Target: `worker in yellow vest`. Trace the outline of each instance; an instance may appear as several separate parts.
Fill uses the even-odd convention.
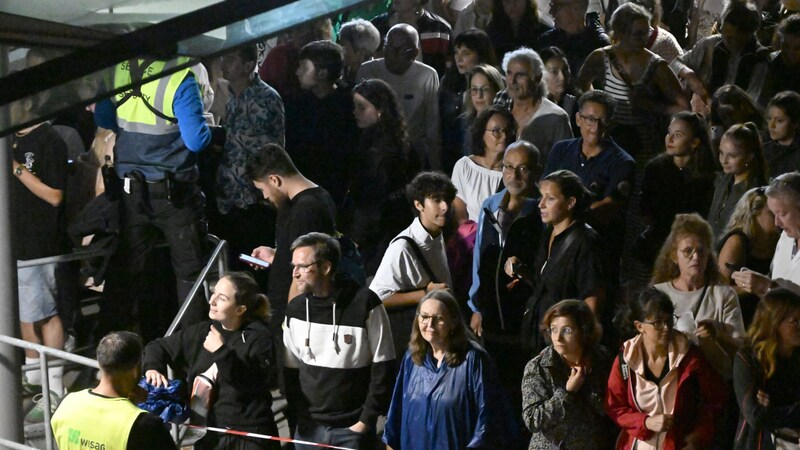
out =
[[[141,372],[142,342],[136,334],[125,331],[109,333],[100,342],[97,349],[97,358],[101,371],[101,378],[97,387],[70,394],[63,400],[50,421],[59,450],[76,450],[87,449],[110,450],[142,449],[155,450],[175,450],[176,446],[172,439],[166,426],[159,416],[138,408],[130,399],[142,390],[137,385]]]

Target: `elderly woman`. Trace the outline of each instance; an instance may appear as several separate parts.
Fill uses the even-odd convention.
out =
[[[731,274],[744,266],[761,273],[768,273],[774,253],[779,234],[774,224],[774,216],[767,206],[767,198],[764,187],[759,187],[750,190],[743,195],[736,207],[727,226],[726,233],[719,242],[719,269],[724,281],[731,284]],[[750,324],[759,298],[752,294],[741,291],[739,297],[744,323],[746,327]]]
[[[408,349],[402,361],[387,418],[383,439],[390,449],[448,450],[474,448],[503,448],[513,442],[517,435],[516,424],[505,395],[499,384],[494,364],[484,350],[480,347],[464,322],[457,302],[449,291],[434,290],[420,299]]]
[[[724,133],[720,142],[718,157],[722,168],[722,174],[717,178],[711,205],[707,217],[714,233],[715,240],[721,238],[737,203],[747,190],[766,184],[766,170],[761,142],[757,126],[751,122],[733,125]]]
[[[546,160],[551,147],[557,142],[573,137],[570,119],[567,113],[547,98],[547,83],[544,77],[544,63],[538,54],[529,48],[523,47],[505,54],[503,60],[503,70],[506,76],[506,90],[500,92],[494,102],[511,110],[519,130],[519,139],[528,141],[535,145],[542,155],[542,159]]]
[[[660,138],[663,134],[661,120],[689,107],[688,99],[684,95],[680,84],[667,62],[646,48],[653,30],[651,23],[652,16],[645,8],[633,3],[624,3],[612,15],[613,45],[595,50],[588,56],[578,75],[577,86],[584,91],[591,89],[593,83],[597,83],[617,101],[617,108],[610,132],[616,141],[633,156],[645,162],[659,152]]]
[[[232,272],[222,277],[217,283],[209,303],[209,320],[191,326],[166,337],[151,342],[146,346],[143,358],[143,368],[147,382],[155,386],[167,386],[166,366],[187,374],[189,383],[201,378],[212,381],[214,388],[214,398],[207,417],[206,425],[277,436],[278,431],[272,412],[272,399],[269,380],[270,369],[275,363],[273,338],[265,321],[269,314],[269,301],[249,274]],[[251,450],[281,448],[276,441],[255,440],[240,436],[215,433],[210,433],[193,445],[197,449],[224,449],[233,448]]]
[[[548,450],[554,448],[577,449],[610,449],[610,424],[603,407],[610,361],[607,351],[599,345],[600,327],[591,310],[581,300],[564,300],[547,309],[541,324],[541,331],[552,343],[527,364],[522,382],[523,404],[523,420],[532,434],[529,450]]]
[[[698,214],[678,214],[673,223],[671,231],[656,260],[652,281],[655,288],[665,293],[673,302],[677,318],[676,329],[685,333],[695,342],[699,344],[706,357],[724,378],[729,379],[731,375],[732,360],[745,335],[741,311],[736,293],[731,287],[722,283],[713,249],[713,239],[709,225]]]
[[[344,79],[350,85],[354,85],[356,81],[356,74],[361,64],[372,59],[380,45],[380,34],[376,27],[369,21],[362,19],[354,19],[343,24],[340,29],[339,34],[339,43],[344,50]]]
[[[523,255],[511,256],[505,261],[504,268],[507,275],[514,278],[520,278],[533,285],[534,292],[527,306],[523,320],[523,335],[526,340],[525,344],[536,354],[547,345],[545,340],[536,330],[550,307],[564,298],[576,298],[585,302],[591,310],[598,311],[600,303],[605,293],[605,284],[599,238],[596,232],[582,220],[588,209],[591,195],[582,183],[579,177],[570,171],[560,170],[545,176],[539,183],[541,198],[539,205],[541,219],[546,227],[532,262]]]
[[[516,140],[516,125],[510,112],[497,106],[493,106],[478,115],[470,130],[473,152],[472,156],[464,156],[456,162],[452,174],[452,181],[457,190],[457,196],[453,203],[454,217],[459,225],[468,220],[477,222],[480,215],[481,205],[491,195],[497,192],[502,180],[502,166],[505,149]]]
[[[650,287],[629,303],[628,322],[635,330],[635,336],[624,343],[611,369],[605,406],[608,414],[621,430],[616,446],[616,450],[707,449],[714,436],[714,422],[726,396],[721,379],[709,365],[699,350],[693,346],[685,335],[674,330],[674,304],[664,293]]]
[[[800,370],[800,335],[798,325],[800,321],[800,295],[786,289],[778,288],[768,292],[757,308],[753,323],[748,330],[750,341],[748,346],[739,351],[734,362],[734,386],[740,411],[738,430],[734,448],[738,450],[786,448],[797,448],[796,444],[800,431],[800,379],[796,376]]]
[[[771,287],[785,287],[800,294],[800,259],[795,255],[800,237],[800,173],[792,172],[780,176],[772,181],[766,191],[768,207],[775,217],[775,225],[782,230],[772,261],[770,275],[763,274],[747,268],[743,268],[733,274],[732,278],[736,284],[747,292],[751,292],[763,297]]]

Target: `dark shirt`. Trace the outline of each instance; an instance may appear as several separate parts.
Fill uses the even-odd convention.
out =
[[[359,132],[354,120],[352,96],[350,88],[340,87],[321,100],[309,92],[305,92],[295,101],[286,104],[286,149],[296,166],[307,178],[320,185],[330,193],[336,204],[340,204],[344,197],[352,170],[341,161],[347,161],[358,140]]]
[[[592,51],[610,44],[610,40],[604,29],[598,26],[587,26],[582,32],[572,35],[558,28],[554,28],[543,33],[539,38],[537,42],[538,49],[542,49],[551,46],[555,46],[563,50],[567,57],[573,77],[577,75],[585,60]]]
[[[291,282],[291,253],[290,248],[295,239],[311,232],[320,232],[333,235],[335,231],[335,221],[336,207],[330,195],[322,187],[314,187],[302,191],[289,201],[288,205],[284,208],[279,209],[276,221],[276,233],[275,254],[273,263],[270,267],[268,296],[270,300],[271,310],[271,323],[273,327],[273,332],[279,332],[288,299]]]
[[[707,218],[709,224],[714,232],[715,241],[722,237],[731,216],[739,200],[749,189],[759,186],[763,184],[763,180],[756,180],[757,177],[751,176],[745,180],[734,184],[734,175],[730,174],[719,174],[715,183],[715,188],[712,201]]]
[[[582,138],[557,142],[549,152],[543,176],[562,169],[570,170],[580,177],[586,187],[592,192],[595,201],[609,197],[626,204],[634,184],[635,164],[633,158],[611,139],[606,139],[603,144],[603,151],[594,157],[587,159],[582,152]],[[611,217],[597,217],[590,214],[585,220],[603,237],[603,244],[611,257],[616,258],[620,255],[625,227],[626,208],[617,212]]]
[[[555,237],[549,250],[548,248],[553,228],[548,226],[540,239],[533,266],[536,276],[534,281],[533,306],[528,308],[527,314],[534,314],[535,321],[527,323],[539,324],[545,313],[552,305],[564,299],[583,299],[597,295],[600,289],[605,287],[603,260],[598,234],[590,227],[581,222],[575,222],[566,230]],[[531,333],[535,338],[532,350],[537,353],[547,345],[541,333]],[[568,247],[560,248],[567,244],[567,236],[576,235]],[[557,261],[552,258],[558,256]]]
[[[776,52],[771,55],[771,64],[769,74],[768,82],[764,89],[767,91],[763,97],[770,98],[775,94],[782,91],[789,90],[800,93],[800,66],[791,67],[785,63],[779,52]]]
[[[11,192],[14,207],[12,221],[14,238],[12,241],[17,259],[26,260],[56,255],[64,250],[63,208],[54,206],[36,196],[18,179],[13,179]],[[45,123],[32,130],[26,135],[14,138],[12,146],[12,157],[50,188],[64,191],[66,186],[68,170],[66,145],[60,136],[49,124]]]
[[[787,146],[782,145],[775,141],[769,141],[764,144],[764,156],[768,167],[769,175],[772,179],[782,174],[800,170],[800,139],[795,138],[791,144]],[[798,79],[800,79],[800,73],[798,73]]]
[[[537,42],[540,36],[551,28],[536,19],[533,9],[529,9],[521,20],[520,25],[516,31],[507,16],[503,15],[495,14],[487,26],[485,30],[490,39],[498,57],[502,58],[505,53],[515,50],[521,47],[527,47],[538,51]]]

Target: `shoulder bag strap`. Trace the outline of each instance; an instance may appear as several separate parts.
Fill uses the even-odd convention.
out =
[[[708,288],[708,284],[706,284],[703,289],[700,295],[699,300],[692,309],[693,317],[696,321],[696,318],[700,308],[704,302],[706,295],[706,293]]]
[[[409,246],[412,250],[414,254],[416,259],[428,276],[433,283],[437,283],[439,282],[435,276],[430,266],[424,256],[420,248],[416,242],[411,237],[407,236],[399,236],[393,241],[403,240],[407,242]]]

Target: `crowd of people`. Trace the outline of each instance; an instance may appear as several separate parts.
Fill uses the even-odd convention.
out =
[[[112,332],[100,347],[132,345],[120,368],[103,353],[109,378],[138,369],[152,385],[165,386],[168,364],[196,383],[201,378],[215,389],[206,425],[276,435],[270,388],[278,385],[288,400],[287,418],[295,439],[367,450],[384,443],[390,448],[735,449],[800,448],[800,351],[800,92],[800,17],[788,2],[727,1],[723,8],[646,0],[594,4],[588,0],[551,0],[546,11],[534,0],[451,2],[394,0],[389,4],[305,24],[260,56],[255,43],[157,80],[94,105],[98,146],[113,137],[112,165],[101,170],[106,199],[118,210],[118,238],[107,268],[97,336],[125,328],[139,332],[145,343]],[[14,193],[18,255],[25,260],[59,254],[62,200],[70,196],[63,138],[46,122],[18,132],[14,138]],[[27,340],[61,348],[71,322],[58,295],[67,276],[46,266],[20,272],[21,331]],[[211,232],[228,242],[234,272],[220,278],[209,303],[186,298],[205,259],[204,216]],[[209,433],[197,448],[274,448],[275,442]],[[122,64],[111,82],[118,87],[167,65],[147,60]],[[81,396],[92,400],[130,396],[135,389],[109,379]],[[178,333],[159,339],[177,308],[180,301],[192,301]],[[131,438],[147,421],[124,409]],[[173,297],[157,301],[144,297],[158,281]],[[68,400],[52,423],[62,428],[76,402]],[[38,105],[26,103],[11,114],[21,121]],[[28,372],[25,385],[34,391],[42,375]],[[90,440],[128,438],[106,430]],[[239,261],[240,253],[262,260],[261,266]],[[215,106],[211,92],[224,91],[225,103]],[[159,256],[159,238],[166,238],[169,254]],[[381,415],[388,415],[382,435],[376,434]],[[64,387],[54,378],[56,402]],[[159,268],[175,274],[166,284]]]

